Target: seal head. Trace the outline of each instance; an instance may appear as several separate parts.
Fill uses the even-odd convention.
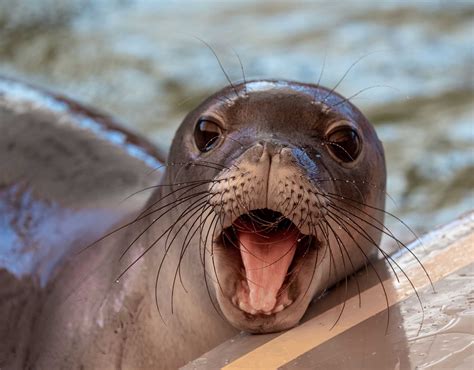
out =
[[[203,194],[203,212],[196,216],[194,223],[188,220],[188,234],[199,239],[200,253],[207,281],[211,282],[209,291],[225,318],[236,328],[257,333],[273,332],[289,328],[298,323],[312,299],[322,294],[326,288],[360,268],[377,250],[383,221],[386,173],[383,149],[372,126],[357,108],[346,99],[332,91],[315,85],[284,81],[258,80],[227,87],[206,100],[186,117],[172,144],[166,178],[175,188],[191,180],[198,185],[195,190]],[[177,208],[190,209],[195,203],[182,201]]]

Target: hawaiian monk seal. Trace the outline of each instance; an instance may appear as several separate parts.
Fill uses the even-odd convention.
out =
[[[40,368],[62,367],[109,368],[173,368],[186,363],[240,330],[262,333],[284,330],[297,324],[312,299],[323,293],[325,289],[360,268],[377,251],[382,232],[386,174],[383,150],[374,130],[359,110],[346,99],[331,90],[315,85],[284,81],[251,81],[227,87],[204,101],[185,118],[173,141],[164,175],[153,191],[146,205],[136,213],[133,221],[96,244],[65,260],[52,280],[33,326],[33,334],[25,363]]]

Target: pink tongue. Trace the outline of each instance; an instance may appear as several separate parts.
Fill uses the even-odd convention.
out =
[[[289,230],[279,231],[268,233],[256,233],[252,231],[240,230],[237,234],[240,244],[241,255],[246,272],[247,280],[250,292],[249,295],[249,302],[253,309],[257,311],[269,312],[273,310],[277,303],[277,295],[286,277],[290,265],[293,259],[295,253],[297,240],[299,233],[297,229],[293,228]]]

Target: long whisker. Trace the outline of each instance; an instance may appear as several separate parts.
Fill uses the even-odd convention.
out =
[[[324,54],[323,62],[318,79],[317,84],[315,85],[319,86],[321,86],[320,85],[325,68],[327,56],[327,49]]]
[[[336,215],[327,214],[327,216],[341,226],[342,230],[344,230],[349,237],[354,243],[365,258],[365,259],[376,275],[379,282],[380,282],[383,292],[387,308],[387,315],[386,334],[388,331],[390,319],[390,307],[388,298],[388,294],[382,278],[372,262],[363,249],[352,235],[350,231],[346,226],[345,222],[341,218]],[[339,221],[338,223],[334,218],[335,216]],[[352,225],[347,225],[350,226]]]
[[[347,219],[345,221],[348,226],[352,228],[357,232],[363,237],[370,242],[383,254],[384,258],[388,261],[390,266],[393,264],[400,270],[407,280],[414,291],[415,294],[420,305],[422,311],[422,315],[421,326],[423,325],[424,317],[424,310],[421,298],[413,282],[410,278],[397,262],[381,248],[375,242],[367,233],[364,229],[357,224],[354,220],[346,215]],[[396,274],[394,269],[392,268],[393,271],[398,281],[399,281],[398,277]],[[345,211],[341,209],[343,213]]]
[[[187,291],[183,283],[180,271],[181,271],[181,263],[184,257],[186,251],[194,236],[199,229],[199,225],[196,229],[195,226],[198,221],[199,223],[199,216],[193,222],[190,227],[184,239],[182,247],[179,258],[178,264],[173,278],[171,296],[171,311],[173,314],[173,309],[174,295],[175,287],[178,275],[179,275],[181,284],[187,294]],[[201,206],[201,207],[196,209],[196,210],[188,219],[184,224],[183,222],[183,228],[186,224],[186,223],[196,215],[202,213],[205,208],[210,206],[205,201]],[[176,236],[178,235],[181,229],[176,232]],[[191,232],[195,227],[195,230],[191,234]],[[170,244],[171,247],[174,240]]]
[[[225,76],[230,86],[231,86],[235,93],[238,98],[239,96],[238,92],[236,88],[222,64],[222,63],[216,52],[212,46],[208,43],[202,39],[196,36],[194,36],[195,38],[201,42],[211,51],[218,63],[221,70]]]
[[[375,85],[371,86],[361,89],[352,95],[346,98],[345,98],[338,102],[330,106],[333,107],[333,108],[338,106],[353,99],[362,93],[375,88],[389,88],[397,91],[401,91],[400,90],[392,86],[380,84],[379,85]]]
[[[243,81],[244,85],[244,87],[247,83],[245,72],[242,61],[239,54],[237,52],[233,47],[232,49],[239,62],[240,67]]]
[[[369,53],[368,53],[360,57],[349,66],[349,67],[340,79],[336,84],[328,93],[323,99],[323,102],[326,102],[327,98],[333,94],[333,93],[339,86],[344,80],[347,75],[349,74],[352,69],[364,59],[373,54],[378,53],[383,51],[374,51]]]
[[[370,222],[359,216],[357,214],[346,209],[340,208],[340,209],[361,221],[379,231],[385,235],[389,236],[406,250],[407,250],[410,255],[416,260],[419,265],[423,270],[425,275],[429,281],[431,286],[434,292],[434,285],[429,274],[423,264],[410,248],[404,243],[394,236],[392,232],[388,231],[388,232],[383,229],[387,229],[385,226],[381,227],[370,223]],[[367,213],[357,207],[353,207],[365,214]]]
[[[201,192],[199,193],[190,195],[184,199],[180,199],[180,200],[172,202],[164,207],[172,206],[174,207],[167,210],[152,221],[143,231],[139,233],[122,253],[119,259],[120,261],[133,245],[138,241],[140,237],[144,235],[152,226],[166,215],[176,207],[186,202],[195,197],[202,196],[197,201],[207,198],[207,192]],[[157,212],[160,210],[156,210],[152,212]],[[206,194],[203,196],[201,195]]]
[[[397,221],[401,223],[417,240],[421,242],[421,240],[419,237],[411,227],[402,220],[402,219],[390,212],[375,206],[361,202],[346,196],[342,197],[341,195],[328,192],[326,195],[331,196],[335,198],[344,201],[342,200],[347,200],[351,202],[353,202],[365,207],[381,212],[393,218]]]
[[[166,235],[175,227],[176,223],[172,223],[174,224],[172,225],[165,230],[159,237],[155,239],[155,241],[142,252],[139,256],[135,258],[131,264],[125,269],[120,274],[117,278],[116,280],[120,280],[122,276],[126,274],[137,262],[155,246],[159,241],[163,237]],[[190,208],[192,209],[188,209],[181,213],[177,220],[181,219],[193,211],[194,208]],[[169,247],[165,248],[165,255],[163,259],[166,257],[168,250],[169,252]],[[203,198],[207,197],[207,195],[204,197]]]
[[[339,246],[339,250],[341,254],[341,259],[342,259],[344,275],[345,285],[344,301],[338,316],[334,323],[331,327],[330,330],[332,330],[339,321],[342,316],[344,310],[346,306],[347,297],[348,293],[348,282],[347,271],[344,257],[339,243],[339,239],[336,232],[334,230],[329,223],[326,223],[327,226],[332,232],[337,241],[337,243]],[[326,237],[328,248],[330,248],[329,235],[324,234],[325,239]]]

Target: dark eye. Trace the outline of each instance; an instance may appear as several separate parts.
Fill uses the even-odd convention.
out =
[[[195,141],[198,148],[201,152],[207,152],[214,148],[217,144],[222,135],[222,130],[218,124],[206,119],[202,119],[198,121],[195,129],[194,134]]]
[[[346,163],[354,161],[360,153],[361,149],[361,141],[358,134],[353,128],[349,127],[341,127],[337,128],[329,134],[327,138],[328,142],[328,147],[332,154],[338,159]]]

